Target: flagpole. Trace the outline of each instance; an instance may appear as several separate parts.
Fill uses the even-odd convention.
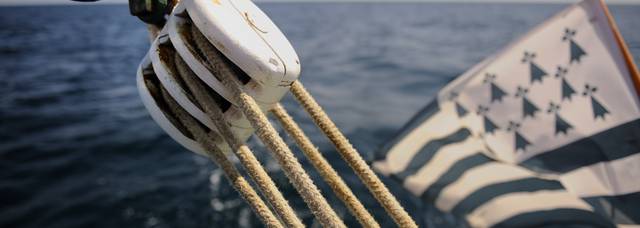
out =
[[[611,28],[616,41],[622,53],[624,59],[629,71],[631,77],[634,83],[635,88],[638,95],[640,98],[640,72],[637,67],[635,61],[624,40],[616,24],[614,19],[607,6],[604,0],[599,0],[602,9],[608,20],[608,22]]]

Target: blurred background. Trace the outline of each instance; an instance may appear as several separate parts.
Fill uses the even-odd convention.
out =
[[[135,71],[149,44],[146,28],[138,19],[130,15],[126,4],[49,5],[57,2],[3,0],[0,4],[0,227],[261,227],[260,222],[212,163],[207,159],[186,151],[166,135],[151,119],[138,97],[135,82]],[[566,6],[568,4],[498,3],[342,3],[258,2],[260,6],[286,34],[299,54],[303,66],[302,81],[367,159],[412,116],[432,99],[438,89],[469,68]],[[292,114],[376,217],[385,227],[393,225],[391,220],[301,110],[287,96],[283,101]],[[637,62],[640,52],[640,5],[617,4],[609,6]],[[465,227],[459,221],[418,203],[396,184],[389,182],[389,186],[420,224],[444,227]],[[251,139],[250,143],[278,185],[308,225],[314,225],[312,216],[278,167],[256,139]],[[308,169],[325,196],[350,226],[360,226],[314,170]],[[306,159],[299,157],[304,166],[310,166]],[[27,6],[17,4],[35,3]]]

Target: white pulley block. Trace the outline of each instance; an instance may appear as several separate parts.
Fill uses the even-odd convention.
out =
[[[146,56],[140,64],[137,70],[137,75],[136,79],[138,91],[145,107],[150,114],[153,120],[172,138],[184,147],[193,152],[206,156],[205,152],[201,146],[197,143],[184,127],[180,126],[175,118],[165,105],[158,105],[164,102],[158,89],[160,85],[156,76],[154,70],[148,57]]]
[[[267,111],[284,96],[293,81],[297,80],[300,72],[300,64],[296,53],[284,35],[262,11],[249,0],[182,0],[174,9],[166,24],[152,44],[150,50],[138,69],[138,90],[145,106],[155,121],[175,140],[188,149],[203,155],[203,149],[197,144],[184,127],[179,125],[166,107],[150,87],[159,86],[164,87],[175,101],[193,117],[210,130],[216,131],[216,127],[199,106],[177,72],[173,59],[174,53],[178,54],[197,77],[209,89],[208,93],[216,97],[233,132],[241,140],[246,141],[254,131],[240,110],[234,105],[235,100],[223,85],[207,66],[203,56],[199,52],[190,34],[190,29],[196,29],[207,38],[209,42],[237,67],[243,75],[243,89],[255,99],[263,111]],[[231,152],[226,143],[219,142],[217,146],[226,152]],[[150,82],[158,85],[148,86]]]

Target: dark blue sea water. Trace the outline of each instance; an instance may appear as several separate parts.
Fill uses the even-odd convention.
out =
[[[0,7],[0,227],[110,227],[255,227],[261,224],[210,161],[186,151],[164,134],[145,111],[135,89],[135,68],[148,48],[147,33],[142,23],[130,16],[125,5],[110,6]],[[375,149],[391,137],[414,113],[431,100],[438,89],[473,65],[564,7],[560,5],[496,4],[472,4],[266,3],[260,5],[282,29],[297,50],[303,65],[302,80],[365,157],[370,157]],[[383,225],[391,228],[393,224],[306,116],[287,96],[284,102],[325,154]],[[640,6],[613,6],[612,10],[637,61],[640,54]],[[313,218],[282,173],[256,140],[250,142],[259,154],[260,159],[307,224],[313,224]],[[457,220],[431,210],[389,182],[406,207],[421,223],[449,227],[459,227]],[[358,226],[356,221],[322,182],[316,172],[310,171],[319,187],[350,226]]]

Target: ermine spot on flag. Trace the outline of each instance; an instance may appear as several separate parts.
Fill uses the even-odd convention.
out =
[[[565,100],[566,99],[571,102],[571,96],[572,96],[577,93],[576,92],[566,79],[565,76],[566,76],[568,72],[568,68],[560,66],[559,67],[558,65],[556,75],[555,73],[556,78],[560,78],[561,80],[561,92],[562,96],[561,100]]]
[[[562,133],[566,135],[568,131],[569,130],[573,128],[570,124],[557,114],[555,114],[556,121],[555,122],[555,133],[556,135],[560,133]]]
[[[571,60],[570,58],[570,63],[577,62],[579,63],[581,58],[586,55],[586,52],[575,42],[573,38],[576,34],[576,30],[567,28],[566,27],[564,35],[562,39],[564,41],[569,41],[570,45],[570,54]]]
[[[531,145],[531,143],[517,131],[521,128],[521,124],[510,120],[509,124],[509,128],[508,126],[507,131],[512,132],[514,132],[515,136],[515,151],[517,152],[521,151],[525,151],[527,147]]]
[[[460,118],[464,117],[468,112],[464,107],[457,102],[455,103],[456,105],[456,109],[457,113]]]
[[[571,101],[571,96],[575,94],[576,93],[572,86],[569,84],[565,78],[563,78],[561,79],[562,83],[562,89],[561,87],[562,96],[562,100],[566,99],[569,101]]]
[[[487,73],[486,75],[485,73],[485,78],[482,83],[488,84],[490,85],[491,101],[491,102],[498,101],[496,102],[501,102],[503,98],[503,97],[508,95],[505,91],[495,84],[496,76],[495,74],[491,74]]]
[[[523,108],[523,116],[522,118],[530,117],[534,118],[537,111],[538,112],[539,110],[540,109],[527,98],[527,94],[529,91],[529,89],[519,86],[518,86],[516,94],[516,97],[520,97],[522,98]]]
[[[537,54],[526,51],[524,53],[524,58],[523,56],[522,62],[529,65],[530,73],[530,81],[533,85],[534,82],[538,82],[542,83],[543,79],[547,75],[546,71],[545,71],[534,62],[535,57],[536,59],[536,55]]]
[[[583,92],[583,96],[585,96],[590,97],[592,110],[593,112],[594,119],[596,119],[600,118],[604,120],[606,114],[609,114],[609,112],[594,96],[594,95],[597,91],[597,87],[586,84],[585,87],[585,91]]]
[[[506,48],[475,66],[440,91],[436,100],[415,117],[400,134],[380,151],[371,165],[380,173],[395,177],[409,192],[446,213],[451,213],[464,219],[473,227],[532,227],[548,225],[579,225],[609,227],[619,224],[640,224],[640,122],[640,103],[635,84],[640,88],[640,76],[603,3],[597,0],[585,0],[570,7],[538,26]],[[554,77],[549,77],[548,69],[556,69]],[[541,111],[541,104],[550,104],[545,112]],[[477,112],[469,112],[469,107],[477,107]]]
[[[559,105],[552,102],[551,101],[549,107],[547,111],[549,114],[553,114],[555,117],[555,135],[558,135],[559,133],[568,134],[566,133],[574,127],[570,124],[559,115],[558,112],[560,110],[560,106]]]
[[[465,116],[468,112],[468,110],[461,105],[461,104],[457,102],[457,98],[459,94],[456,92],[451,92],[449,96],[449,101],[451,101],[455,102],[456,107],[456,111],[458,115],[459,118],[461,118]]]
[[[490,108],[480,105],[479,104],[477,114],[483,118],[484,133],[493,134],[495,131],[501,129],[492,121],[487,116],[489,109]]]

